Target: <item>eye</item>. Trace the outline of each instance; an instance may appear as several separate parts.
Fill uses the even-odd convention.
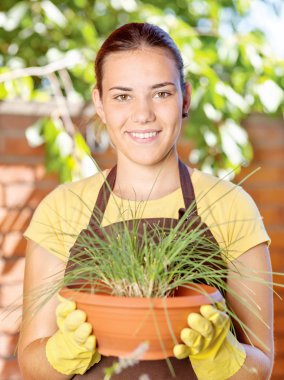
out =
[[[171,93],[165,91],[161,91],[157,93],[156,92],[155,97],[162,98],[168,98],[166,97],[171,96]]]
[[[130,96],[126,94],[122,94],[115,96],[114,99],[119,101],[122,102],[129,100]]]

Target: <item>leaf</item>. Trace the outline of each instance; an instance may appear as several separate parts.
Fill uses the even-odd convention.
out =
[[[60,10],[59,8],[55,6],[55,4],[48,0],[45,0],[41,2],[41,6],[49,20],[55,23],[60,27],[62,27],[62,28],[66,26],[67,21],[64,15]]]
[[[28,4],[24,1],[20,1],[15,5],[11,8],[9,10],[4,17],[0,18],[0,20],[2,19],[0,26],[1,27],[8,31],[12,31],[18,27],[28,9]]]
[[[267,110],[269,112],[275,112],[283,101],[284,99],[284,91],[273,81],[269,79],[262,83],[256,86],[255,92],[258,94],[261,101],[264,106]]]
[[[74,136],[75,144],[76,148],[80,150],[79,151],[89,154],[90,154],[90,149],[86,142],[86,141],[83,137],[81,133],[77,132],[76,132]]]
[[[28,142],[29,146],[33,147],[37,147],[44,144],[45,140],[42,135],[43,121],[41,120],[39,120],[37,121],[26,129],[25,131],[25,135]]]

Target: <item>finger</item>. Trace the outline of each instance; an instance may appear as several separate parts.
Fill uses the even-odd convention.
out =
[[[81,324],[85,322],[86,318],[86,314],[84,311],[80,310],[73,310],[66,318],[64,324],[65,328],[69,331],[73,331],[77,329]]]
[[[211,322],[198,313],[190,313],[188,317],[188,323],[191,328],[195,330],[207,339],[212,337],[214,333],[214,329]]]
[[[226,311],[227,309],[227,307],[225,299],[222,299],[222,301],[216,302],[215,305],[218,310],[222,311]]]
[[[93,356],[89,366],[90,369],[94,364],[97,364],[101,359],[101,354],[100,354],[96,351]]]
[[[64,301],[63,301],[57,306],[56,311],[56,315],[59,317],[64,318],[69,314],[76,309],[76,303],[73,301],[68,300],[64,299]],[[64,298],[62,297],[61,297],[62,299]]]
[[[96,343],[96,337],[94,335],[90,335],[87,339],[85,343],[84,344],[85,348],[89,351],[91,351],[89,352],[95,351]]]
[[[174,346],[173,351],[174,356],[178,359],[183,359],[189,356],[190,352],[190,350],[187,346],[182,344],[179,344]]]
[[[211,305],[203,305],[202,307],[201,305],[200,311],[201,315],[209,321],[210,321],[215,325],[213,326],[220,327],[225,326],[228,322],[229,324],[229,317],[226,313],[221,311],[217,309]]]
[[[204,339],[202,335],[193,329],[185,328],[181,331],[180,335],[181,339],[190,350],[190,354],[195,354],[201,351],[204,344]]]
[[[84,344],[87,339],[90,334],[91,336],[92,330],[92,325],[89,323],[85,322],[79,326],[75,331],[73,335],[73,336],[75,340],[78,344]]]

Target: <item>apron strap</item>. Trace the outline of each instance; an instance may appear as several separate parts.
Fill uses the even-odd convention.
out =
[[[115,184],[117,169],[116,164],[110,171],[100,189],[94,209],[91,217],[90,224],[91,227],[96,225],[97,226],[101,224],[107,205],[110,196]],[[185,211],[195,200],[195,196],[193,187],[188,170],[185,164],[179,159],[179,173],[181,185],[184,201],[185,207]],[[196,207],[192,210],[195,211]]]
[[[185,164],[179,159],[179,170],[181,186],[182,191],[184,200],[185,207],[186,211],[195,200],[195,195],[194,190],[190,176],[187,168]]]
[[[107,204],[115,184],[117,168],[116,164],[110,171],[100,189],[92,215],[90,221],[89,225],[92,227],[100,225],[103,219]]]

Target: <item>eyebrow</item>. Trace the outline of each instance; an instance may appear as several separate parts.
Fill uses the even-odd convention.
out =
[[[154,89],[164,87],[170,85],[175,86],[173,87],[177,86],[172,82],[163,82],[161,83],[155,84],[150,87],[152,89]],[[133,89],[131,88],[119,86],[117,86],[110,88],[109,91],[116,89],[116,90],[127,91],[132,91]]]

